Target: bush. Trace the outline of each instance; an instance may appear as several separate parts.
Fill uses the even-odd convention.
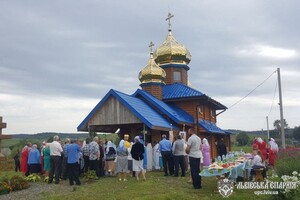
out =
[[[84,174],[84,179],[90,181],[90,180],[94,180],[97,179],[96,172],[93,170],[89,170],[88,172]]]
[[[2,181],[4,182],[0,181],[0,195],[5,194],[7,194],[12,190],[8,182]]]
[[[275,170],[278,176],[288,175],[292,175],[293,172],[299,170],[300,168],[300,161],[299,163],[300,157],[300,149],[298,148],[287,148],[285,149],[280,149],[275,165]]]
[[[250,139],[248,135],[245,133],[239,133],[236,138],[237,143],[238,141],[239,146],[244,146],[248,144]]]
[[[15,175],[17,176],[13,176],[10,180],[10,185],[12,189],[12,191],[15,191],[25,189],[29,187],[29,184],[28,183],[23,177],[19,176]]]
[[[7,194],[11,192],[11,191],[15,191],[25,189],[29,187],[29,185],[25,179],[21,176],[18,176],[16,175],[9,179],[7,176],[2,177],[0,180],[0,195],[5,194]]]
[[[296,171],[295,170],[292,174],[292,176],[286,175],[279,177],[277,175],[270,177],[268,181],[274,182],[278,182],[285,183],[287,184],[285,188],[279,189],[275,189],[278,191],[278,195],[276,195],[272,196],[272,199],[277,200],[295,200],[299,199],[300,193],[300,174]],[[296,188],[293,187],[289,188],[288,185],[292,182],[296,184]]]
[[[36,182],[41,180],[41,177],[37,174],[33,173],[35,174],[31,174],[23,179],[25,179],[25,181],[32,182]]]

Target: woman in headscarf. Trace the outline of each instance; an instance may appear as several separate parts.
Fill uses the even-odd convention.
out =
[[[258,142],[256,137],[255,137],[252,143],[252,150],[257,150],[258,148]]]
[[[29,149],[31,145],[30,143],[29,143],[25,145],[21,153],[21,160],[20,171],[21,171],[23,175],[28,175],[28,161]]]
[[[38,152],[37,146],[35,143],[33,146],[32,144],[32,148],[29,152],[28,160],[29,172],[30,174],[35,173],[39,173],[41,172],[40,155],[39,150]]]
[[[44,150],[46,146],[46,141],[43,141],[40,149],[40,153],[41,157],[40,155],[41,170],[42,174],[46,173],[44,170],[44,153],[43,155],[44,151]]]
[[[255,174],[255,169],[258,169],[263,168],[264,172],[263,170],[263,175],[264,179],[266,177],[266,173],[265,169],[264,160],[263,156],[260,150],[253,150],[253,159],[251,163],[252,167],[251,171],[250,172],[250,181],[254,180],[253,179],[253,175]]]
[[[128,152],[126,147],[125,146],[125,141],[122,139],[119,144],[118,148],[117,149],[117,159],[116,166],[117,164],[116,171],[117,172],[119,177],[119,181],[122,181],[122,177],[124,181],[127,181],[126,176],[126,175],[128,171]]]
[[[211,163],[210,148],[210,146],[207,139],[205,137],[202,141],[203,145],[202,145],[203,161],[203,167],[206,167],[210,165]]]
[[[275,164],[275,162],[277,155],[279,148],[278,150],[278,146],[277,144],[273,138],[270,138],[269,145],[269,165],[273,168]]]
[[[154,143],[155,144],[153,148],[153,168],[156,170],[160,170],[159,159],[160,154],[159,149],[159,142],[158,144],[155,140]]]
[[[114,162],[116,158],[116,149],[114,148],[114,144],[110,141],[108,141],[106,147],[105,152],[106,158],[106,162],[105,167],[106,165],[106,171],[107,171],[109,175],[113,175],[115,166],[115,162]]]
[[[263,156],[263,160],[266,160],[267,159],[266,150],[266,142],[263,141],[262,138],[258,137],[260,138],[257,138],[258,146],[258,148],[261,152]]]
[[[144,148],[144,152],[143,157],[144,155],[143,163],[143,167],[146,171],[147,167],[147,150],[145,145],[145,141],[143,140],[143,136],[140,135],[139,138],[140,143],[143,144]]]
[[[134,138],[135,142],[132,146],[131,150],[131,154],[133,159],[133,171],[135,171],[135,176],[136,174],[137,181],[139,181],[139,175],[141,171],[142,173],[143,179],[146,180],[145,173],[145,171],[143,167],[143,162],[145,150],[144,146],[140,141],[140,140],[139,136],[137,136]]]
[[[45,176],[49,176],[50,166],[50,148],[49,144],[46,144],[46,145],[43,151],[44,163],[44,168]]]

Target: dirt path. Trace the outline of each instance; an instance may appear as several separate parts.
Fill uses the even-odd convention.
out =
[[[74,186],[70,186],[67,181],[61,181],[60,184],[49,184],[44,182],[40,182],[30,183],[30,187],[27,189],[22,190],[14,192],[4,195],[0,195],[0,200],[38,200],[42,198],[40,197],[44,197],[51,194],[57,194],[68,193],[74,190]]]

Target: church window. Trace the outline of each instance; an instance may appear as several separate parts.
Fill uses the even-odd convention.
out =
[[[174,77],[174,81],[181,81],[181,72],[177,71],[174,71],[173,73]]]
[[[199,114],[203,114],[203,110],[202,106],[198,106],[198,110]]]
[[[215,117],[215,112],[212,108],[211,110],[211,116],[214,117]]]

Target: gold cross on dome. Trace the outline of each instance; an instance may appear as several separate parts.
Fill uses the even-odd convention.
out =
[[[166,21],[168,21],[169,29],[170,32],[171,30],[171,18],[172,18],[175,16],[170,13],[168,13],[168,18],[167,16]]]
[[[149,45],[150,51],[150,53],[153,53],[153,49],[154,43],[151,41]]]

